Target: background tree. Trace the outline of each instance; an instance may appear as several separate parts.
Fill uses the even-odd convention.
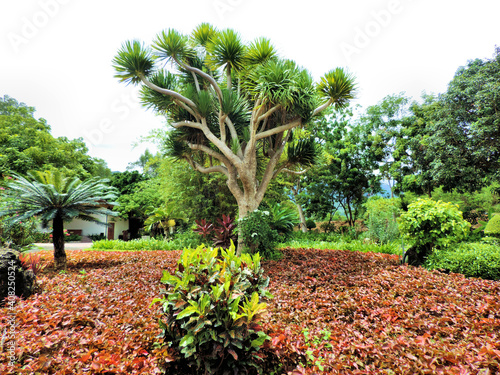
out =
[[[11,216],[10,221],[14,223],[23,221],[36,216],[45,224],[52,221],[53,231],[54,257],[55,269],[66,269],[66,255],[64,247],[64,222],[77,218],[106,225],[92,215],[116,215],[116,213],[104,207],[114,205],[114,199],[116,198],[115,189],[106,185],[107,180],[96,178],[82,181],[75,177],[67,177],[58,172],[34,172],[29,174],[29,178],[25,178],[19,175],[14,175],[15,179],[8,183],[2,201],[3,206],[0,211],[0,216]]]
[[[0,173],[7,175],[14,173],[25,175],[28,171],[35,170],[41,171],[58,169],[69,175],[85,178],[94,176],[109,177],[110,171],[105,162],[101,159],[91,157],[87,154],[89,150],[81,138],[70,140],[65,137],[54,138],[50,133],[50,127],[44,119],[34,119],[35,108],[30,107],[23,103],[19,103],[14,99],[4,95],[0,100]]]
[[[330,106],[344,107],[354,95],[355,86],[353,77],[340,68],[329,71],[316,85],[308,72],[291,61],[278,58],[268,39],[260,38],[249,44],[244,44],[238,34],[232,30],[219,31],[207,24],[200,24],[189,37],[171,29],[158,34],[150,49],[137,41],[129,41],[124,44],[113,61],[117,76],[122,82],[142,85],[142,102],[159,113],[165,114],[173,130],[166,141],[171,156],[185,160],[195,169],[203,173],[222,173],[227,179],[227,186],[237,201],[240,219],[259,206],[271,180],[283,170],[304,162],[300,155],[295,154],[286,146],[293,138],[293,129],[310,125],[312,120]],[[172,72],[163,70],[166,61],[172,64]],[[155,62],[161,63],[161,68],[155,67]]]
[[[459,68],[449,85],[446,93],[437,96],[424,95],[422,103],[413,102],[410,109],[412,113],[401,121],[401,126],[393,157],[399,168],[400,174],[398,190],[410,191],[431,196],[433,190],[441,186],[446,191],[457,189],[462,192],[473,192],[500,179],[500,111],[500,56],[497,49],[495,56],[491,59],[469,61],[467,66]]]
[[[361,115],[358,121],[373,132],[373,147],[377,153],[376,157],[380,160],[378,171],[382,180],[388,184],[391,191],[391,198],[396,191],[396,183],[401,182],[406,170],[410,167],[409,156],[405,153],[408,148],[407,144],[414,136],[403,133],[414,121],[413,115],[410,109],[410,98],[405,97],[403,93],[387,96],[378,103],[367,108],[365,113]]]
[[[360,208],[367,195],[380,191],[380,175],[375,174],[383,154],[374,142],[373,129],[363,123],[357,123],[352,120],[352,111],[346,110],[336,114],[334,118],[328,118],[318,123],[314,133],[315,137],[322,144],[322,160],[306,174],[305,180],[307,193],[305,196],[307,211],[323,218],[329,217],[329,222],[339,209],[345,215],[350,226],[354,226]]]

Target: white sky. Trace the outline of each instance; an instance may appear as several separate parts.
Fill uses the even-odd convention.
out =
[[[171,28],[188,33],[201,22],[209,22],[219,28],[235,28],[247,42],[261,35],[270,38],[282,57],[293,59],[312,72],[316,80],[329,70],[339,66],[348,68],[357,78],[360,90],[356,103],[366,106],[375,104],[387,95],[403,92],[417,100],[423,91],[430,93],[443,93],[457,69],[471,59],[492,57],[495,45],[500,45],[500,1],[492,0],[360,0],[342,1],[310,0],[306,2],[266,0],[140,0],[0,0],[0,96],[8,95],[37,109],[36,116],[45,118],[51,126],[53,135],[85,139],[92,156],[103,158],[112,170],[124,170],[129,162],[136,161],[147,146],[155,152],[152,145],[143,145],[133,148],[132,144],[151,130],[163,126],[163,121],[137,104],[136,89],[119,83],[110,64],[123,41],[130,39],[139,39],[149,44],[160,30]]]

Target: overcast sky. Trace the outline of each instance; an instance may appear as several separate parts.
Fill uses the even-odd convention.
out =
[[[0,0],[0,96],[8,95],[37,109],[36,116],[45,118],[51,126],[53,135],[84,139],[92,156],[103,158],[112,170],[124,170],[129,162],[136,161],[148,145],[133,148],[132,144],[153,129],[164,126],[164,120],[145,110],[137,102],[136,89],[119,83],[114,77],[111,61],[123,42],[129,39],[139,39],[149,44],[160,30],[171,28],[188,33],[201,22],[209,22],[220,29],[233,27],[248,42],[261,35],[270,38],[282,57],[290,58],[309,70],[317,80],[326,72],[336,67],[346,67],[356,76],[360,90],[356,102],[365,107],[375,104],[387,95],[403,92],[417,100],[423,91],[430,93],[443,93],[457,69],[471,59],[492,57],[496,45],[500,45],[500,0],[453,1],[408,0],[294,1],[256,0],[145,0],[141,1],[117,0]]]

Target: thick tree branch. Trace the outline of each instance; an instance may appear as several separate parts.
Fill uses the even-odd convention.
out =
[[[210,156],[215,158],[225,165],[229,165],[230,163],[228,159],[223,155],[208,147],[204,145],[198,144],[187,143],[188,147],[193,150],[198,150],[203,152]]]
[[[273,114],[273,113],[282,108],[282,106],[280,105],[276,105],[269,110],[258,118],[257,122],[264,121],[262,120],[266,119]]]
[[[229,177],[229,175],[228,171],[225,167],[221,166],[217,166],[205,167],[202,166],[191,158],[190,157],[186,157],[186,158],[188,162],[191,166],[194,169],[202,173],[208,174],[209,173],[221,173]]]
[[[189,127],[201,130],[201,124],[196,122],[188,121],[179,121],[181,122],[177,122],[170,125],[175,128],[185,127]]]
[[[301,175],[305,174],[308,170],[309,168],[299,171],[294,171],[287,168],[285,167],[287,166],[282,166],[284,167],[279,168],[274,172],[273,177],[274,178],[280,173],[282,172],[295,175]]]
[[[291,133],[289,132],[285,137],[280,147],[276,150],[275,154],[271,157],[269,161],[260,184],[257,191],[257,199],[262,200],[270,182],[274,177],[274,171],[285,148],[285,146],[289,139]]]
[[[146,78],[143,74],[140,74],[139,76],[141,80],[145,85],[153,90],[168,96],[170,96],[188,105],[192,110],[196,110],[197,107],[196,104],[189,99],[178,93],[172,90],[162,88],[154,84],[148,80]]]
[[[270,136],[276,134],[284,132],[284,131],[289,130],[301,125],[302,123],[302,119],[298,119],[288,124],[279,126],[275,128],[264,131],[259,133],[255,135],[255,140],[259,140]]]
[[[202,124],[201,129],[208,140],[214,144],[222,153],[229,161],[232,164],[238,167],[241,166],[241,159],[237,155],[233,153],[231,149],[211,132],[206,123],[206,119],[202,118]]]
[[[237,155],[241,158],[243,158],[243,154],[241,149],[241,145],[235,128],[234,125],[228,116],[225,117],[225,122],[227,125],[230,131],[231,136],[234,142],[237,142],[237,146],[238,150],[237,151]]]
[[[330,97],[330,99],[322,105],[316,108],[313,112],[313,116],[317,115],[319,113],[324,110],[328,107],[333,103],[333,101]]]
[[[182,62],[175,58],[176,63],[181,66],[185,69],[191,72],[193,72],[197,74],[208,81],[213,87],[216,92],[220,103],[222,100],[222,92],[219,86],[213,77],[199,69],[191,66]]]

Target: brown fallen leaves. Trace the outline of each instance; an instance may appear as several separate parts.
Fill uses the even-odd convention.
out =
[[[268,372],[303,374],[494,374],[500,371],[500,282],[464,278],[455,274],[449,275],[398,265],[396,256],[342,251],[301,249],[286,251],[283,260],[263,262],[271,281],[270,290],[274,297],[268,304],[268,313],[263,326],[272,339],[264,351]],[[157,346],[159,330],[157,306],[149,307],[153,298],[158,297],[162,269],[173,270],[180,251],[108,252],[68,251],[68,273],[60,274],[53,272],[51,252],[41,252],[47,267],[38,278],[43,292],[14,304],[16,326],[12,330],[8,307],[0,309],[0,328],[3,334],[0,355],[0,374],[158,374],[174,359],[172,351]],[[16,345],[16,363],[10,367],[7,348],[13,340]]]

